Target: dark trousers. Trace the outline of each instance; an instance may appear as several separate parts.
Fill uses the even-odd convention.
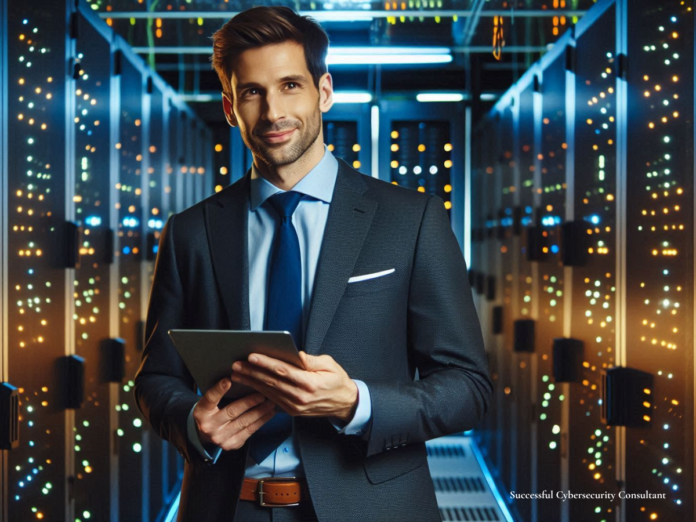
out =
[[[304,502],[301,506],[272,508],[260,506],[257,502],[239,500],[238,507],[233,522],[318,522],[316,515],[311,502]]]

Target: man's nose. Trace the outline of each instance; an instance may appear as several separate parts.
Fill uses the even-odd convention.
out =
[[[262,110],[262,117],[269,122],[273,123],[285,117],[285,111],[284,104],[279,93],[273,93],[269,92],[266,96],[264,102],[264,106]]]

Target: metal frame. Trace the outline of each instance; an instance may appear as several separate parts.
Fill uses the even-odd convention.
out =
[[[115,146],[119,141],[119,127],[120,97],[114,94],[120,92],[120,75],[114,74],[116,63],[116,56],[112,33],[107,40],[112,42],[110,56],[110,71],[109,130],[110,134],[109,141],[110,145],[109,174],[110,178],[109,193],[109,221],[108,226],[114,233],[112,249],[115,253],[117,244],[116,232],[118,228],[118,210],[114,205],[120,198],[116,188],[119,178],[119,154]],[[119,418],[116,406],[120,403],[119,396],[119,383],[110,383],[109,398],[111,437],[109,442],[111,458],[110,522],[117,522],[120,518],[119,494],[120,488],[119,463],[117,431],[119,426]],[[114,339],[119,337],[118,305],[118,285],[120,266],[120,256],[114,256],[109,272],[109,338]],[[86,17],[87,8],[79,11]]]
[[[616,257],[615,269],[616,273],[616,324],[615,341],[617,366],[627,366],[626,330],[627,326],[626,312],[627,306],[627,264],[626,260],[627,250],[627,200],[626,202],[628,174],[627,167],[628,127],[628,87],[627,80],[616,75],[616,118],[617,122],[616,133],[616,219],[615,223],[616,231],[615,245]],[[615,0],[616,39],[615,44],[615,56],[626,55],[628,47],[628,0]],[[616,434],[615,475],[619,491],[625,490],[627,447],[625,426],[618,426],[614,429]],[[621,498],[618,516],[621,521],[626,520],[626,498]]]
[[[0,69],[0,382],[7,382],[9,378],[8,371],[8,325],[7,321],[8,285],[7,249],[8,245],[7,237],[8,229],[8,163],[7,159],[8,101],[8,67],[4,65]],[[9,463],[8,452],[0,450],[0,519],[8,520],[9,507],[8,488],[8,469]],[[8,8],[7,0],[0,0],[0,63],[7,64],[8,17],[7,12]]]
[[[470,269],[472,265],[472,251],[471,240],[472,218],[472,206],[471,189],[473,180],[471,152],[473,134],[472,117],[472,108],[468,104],[465,109],[465,120],[464,124],[465,140],[464,181],[463,191],[464,195],[463,206],[463,215],[462,219],[463,233],[462,240],[464,257],[467,268]]]
[[[145,72],[142,76],[141,91],[141,100],[142,120],[141,124],[142,136],[140,147],[140,152],[142,156],[141,166],[140,183],[142,203],[140,211],[141,229],[140,248],[142,252],[147,252],[147,238],[149,231],[147,226],[151,205],[150,201],[149,178],[148,170],[150,165],[149,142],[151,123],[151,94],[147,92],[148,74],[149,67],[145,67]],[[142,453],[142,479],[141,520],[147,520],[150,516],[150,493],[148,489],[151,474],[150,465],[151,460],[150,456],[151,446],[150,439],[152,434],[151,430],[143,429],[141,433]],[[140,263],[140,320],[144,322],[146,320],[150,289],[150,265],[154,262],[148,262],[145,255]]]
[[[339,22],[366,21],[377,18],[406,17],[430,18],[469,17],[475,16],[491,18],[498,16],[506,17],[511,15],[510,10],[492,10],[477,12],[473,10],[410,10],[334,10],[328,11],[314,10],[297,12],[302,16],[308,15],[320,22]],[[238,11],[121,11],[119,12],[101,12],[97,15],[103,19],[192,19],[196,18],[209,19],[222,19],[229,20],[240,12]],[[513,13],[515,18],[549,18],[557,16],[574,17],[583,17],[588,11],[581,10],[558,9],[548,10],[517,10]]]
[[[575,219],[575,207],[574,203],[575,191],[575,132],[576,110],[576,73],[566,70],[566,79],[565,107],[566,115],[566,141],[567,145],[565,165],[566,175],[565,221],[571,221]],[[570,401],[564,401],[561,413],[561,489],[567,491],[570,486],[570,462],[568,448],[570,437]],[[573,267],[564,267],[564,276],[563,295],[564,299],[563,336],[567,338],[571,338],[573,290]],[[563,521],[569,520],[570,512],[568,502],[561,502],[561,516]],[[562,383],[563,394],[569,398],[571,389],[570,383]],[[566,46],[575,46],[575,42],[569,38]]]
[[[65,220],[75,222],[76,206],[74,201],[75,191],[75,159],[76,137],[74,120],[76,111],[75,90],[76,81],[69,72],[65,75],[64,112],[64,126],[65,146],[64,169],[64,190]],[[64,270],[64,319],[65,323],[64,336],[64,356],[75,355],[75,322],[73,318],[75,311],[75,300],[73,296],[73,292],[75,281],[75,268]],[[73,439],[75,428],[75,411],[67,408],[64,413],[65,419],[65,472],[66,478],[76,474],[76,464],[75,445],[71,443]],[[70,32],[71,21],[77,10],[73,2],[67,1],[58,3],[63,11],[63,27],[65,27],[65,62],[69,64],[76,55],[76,40]],[[65,516],[69,521],[75,517],[75,501],[71,487],[65,487]]]
[[[212,55],[212,46],[136,46],[131,49],[138,54],[173,54],[180,55],[185,54],[190,55],[195,54]],[[553,48],[555,44],[550,44],[547,46],[505,46],[505,51],[511,53],[544,53]],[[478,53],[487,54],[491,52],[491,48],[487,46],[460,46],[444,47],[438,46],[438,49],[446,49],[452,53]],[[364,66],[359,64],[332,64],[332,67],[347,67]],[[196,70],[194,65],[188,70]],[[408,64],[407,67],[413,67],[413,64]],[[393,46],[386,46],[387,49]]]

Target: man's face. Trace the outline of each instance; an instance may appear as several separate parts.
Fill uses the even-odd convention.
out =
[[[303,46],[291,41],[247,50],[240,54],[232,74],[231,83],[234,96],[232,103],[224,96],[223,105],[229,124],[239,127],[243,141],[256,157],[270,166],[279,166],[293,163],[303,156],[320,135],[322,126],[322,111],[326,113],[332,104],[331,93],[331,77],[327,72],[320,81],[321,93],[315,86],[306,64]]]

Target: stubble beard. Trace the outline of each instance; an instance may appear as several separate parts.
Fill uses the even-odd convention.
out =
[[[284,143],[277,145],[269,145],[260,138],[255,135],[247,136],[242,135],[243,140],[254,156],[269,166],[275,167],[294,163],[303,156],[317,139],[319,135],[322,121],[321,116],[321,112],[317,103],[317,106],[313,116],[308,119],[306,127],[291,124],[275,130],[277,132],[282,132],[295,128],[298,136],[294,136],[289,143]],[[269,132],[264,129],[263,133]]]

